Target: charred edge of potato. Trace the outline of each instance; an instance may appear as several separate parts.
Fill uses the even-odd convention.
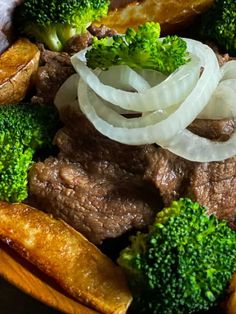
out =
[[[0,56],[0,65],[1,69],[0,74],[0,104],[12,103],[16,103],[22,100],[26,95],[33,84],[33,78],[38,68],[40,55],[40,52],[36,45],[30,42],[29,40],[23,38],[18,40],[7,50]]]
[[[132,299],[124,276],[119,267],[114,264],[110,259],[103,254],[92,244],[79,233],[63,222],[55,219],[45,213],[24,204],[12,204],[0,202],[0,238],[14,249],[22,256],[35,265],[46,274],[51,277],[66,291],[74,298],[104,314],[125,314]]]

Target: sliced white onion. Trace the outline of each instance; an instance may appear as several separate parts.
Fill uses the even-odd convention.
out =
[[[65,106],[71,103],[77,99],[77,88],[79,80],[79,77],[77,73],[72,75],[61,85],[61,86],[56,94],[55,98],[54,99],[54,103],[57,108],[59,111]]]
[[[213,93],[212,96],[207,105],[204,109],[199,115],[198,118],[205,119],[217,119],[232,118],[236,117],[236,79],[228,79],[220,82],[216,89]]]
[[[229,79],[236,79],[236,60],[231,60],[223,64],[221,68],[222,76],[222,77],[224,80]]]
[[[102,83],[92,70],[87,67],[83,61],[85,51],[82,51],[72,56],[71,61],[75,69],[80,75],[80,76],[100,97],[109,102],[122,108],[129,110],[134,110],[142,112],[167,108],[169,106],[182,102],[185,98],[192,90],[196,83],[199,77],[200,69],[199,59],[195,55],[191,56],[191,61],[182,66],[168,77],[168,78],[158,85],[149,89],[142,93],[137,93],[125,91],[111,87]]]
[[[206,105],[218,83],[221,76],[217,59],[211,48],[196,41],[188,39],[186,39],[190,51],[196,53],[200,57],[204,70],[194,89],[185,99],[177,109],[166,118],[154,124],[143,127],[129,128],[116,127],[99,116],[91,103],[88,95],[89,91],[83,80],[80,80],[78,91],[79,102],[82,110],[88,118],[100,132],[114,140],[122,143],[138,145],[152,143],[156,142],[161,145],[165,145],[172,137],[185,128],[193,121]]]
[[[126,65],[119,65],[111,67],[107,71],[95,70],[94,72],[99,78],[103,84],[111,86],[117,89],[121,89],[127,91],[132,91],[143,92],[151,87],[147,80]],[[112,104],[103,100],[104,103],[106,103],[106,107],[110,108],[116,112],[120,114],[133,114],[138,112],[136,111],[126,110],[118,106]]]
[[[236,76],[235,79],[225,79],[220,82],[221,86],[225,86],[231,89],[236,92]]]
[[[236,155],[236,130],[227,141],[223,142],[218,142],[207,139],[194,134],[188,130],[186,128],[170,140],[168,144],[164,147],[176,155],[180,156],[191,161],[202,162],[221,161]]]
[[[154,124],[168,117],[172,112],[176,110],[176,106],[170,107],[164,110],[160,110],[151,112],[139,117],[132,117],[129,114],[129,118],[119,114],[114,109],[110,107],[108,103],[104,101],[98,96],[87,86],[87,100],[93,107],[97,115],[104,120],[113,126],[123,128],[139,128]]]
[[[78,75],[71,76],[60,88],[55,99],[55,104],[59,109],[68,103],[75,103],[75,99],[82,111],[93,124],[99,132],[112,139],[125,144],[135,145],[156,143],[177,155],[192,161],[203,162],[220,161],[236,155],[236,130],[227,142],[218,142],[206,139],[192,133],[185,128],[197,117],[220,119],[227,117],[236,117],[236,61],[227,62],[220,70],[215,54],[211,48],[197,41],[185,38],[189,52],[193,55],[192,63],[182,67],[167,78],[160,73],[148,70],[132,70],[125,66],[114,67],[105,72],[98,71],[92,72],[85,64],[83,58],[84,54],[72,58],[72,63],[83,79],[79,79]],[[130,112],[138,111],[141,115],[140,117],[128,118],[120,114],[126,109]],[[196,80],[194,88],[190,89],[187,81],[191,79],[191,84]],[[183,100],[179,101],[179,94],[186,92]],[[178,91],[173,90],[173,96],[171,87],[175,88],[178,85],[182,90]],[[199,65],[204,69],[199,78]],[[176,85],[171,85],[174,81],[173,77],[177,80]],[[196,61],[199,57],[200,62]],[[78,101],[76,99],[78,92]],[[138,92],[130,92],[134,90]]]
[[[111,86],[117,89],[127,90],[128,91],[132,91],[143,92],[151,87],[147,80],[126,65],[119,65],[117,66],[113,66],[108,69],[109,70],[104,71],[100,71],[99,75],[98,76],[100,80],[103,84]]]
[[[138,68],[134,70],[140,75],[148,82],[151,87],[153,87],[159,84],[164,81],[167,77],[167,75],[165,75],[162,73],[158,71],[150,69],[138,69]]]

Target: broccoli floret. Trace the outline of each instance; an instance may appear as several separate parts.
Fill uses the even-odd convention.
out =
[[[166,37],[162,40],[159,39],[160,35],[160,24],[153,22],[148,22],[139,26],[137,32],[133,28],[128,28],[124,36],[116,35],[100,39],[100,40],[95,37],[92,44],[92,49],[86,52],[87,65],[93,69],[98,68],[105,70],[111,66],[124,64],[129,66],[132,68],[137,68],[154,69],[166,74],[171,73],[180,66],[184,64],[190,59],[187,50],[187,46],[185,41],[176,35]]]
[[[94,21],[106,15],[108,11],[109,1],[107,0],[52,0],[26,0],[16,9],[16,22],[17,26],[21,31],[22,33],[34,38],[43,43],[50,49],[54,51],[61,51],[68,39],[75,35],[79,35],[85,32],[87,27]]]
[[[131,245],[121,252],[118,262],[126,272],[134,295],[134,308],[139,310],[135,313],[168,314],[187,314],[208,309],[216,304],[226,291],[229,281],[236,268],[236,232],[230,229],[224,221],[219,221],[215,215],[208,216],[204,207],[185,198],[173,202],[169,208],[165,208],[157,214],[155,221],[148,233],[139,233],[131,238]]]
[[[236,53],[236,4],[235,0],[215,0],[213,5],[208,11],[203,14],[201,18],[200,29],[200,35],[205,39],[210,39],[215,41],[219,46],[223,50],[228,52],[234,56]]]
[[[49,149],[51,145],[53,137],[59,125],[59,118],[56,109],[52,106],[45,106],[30,104],[19,104],[15,105],[4,105],[0,106],[0,201],[20,202],[27,198],[27,176],[29,168],[32,165],[35,152],[39,149]]]

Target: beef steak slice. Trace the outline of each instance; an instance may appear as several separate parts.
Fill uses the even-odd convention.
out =
[[[101,243],[104,239],[117,237],[129,230],[143,228],[153,221],[155,211],[162,208],[162,200],[167,207],[173,200],[183,196],[187,196],[208,207],[209,213],[215,213],[220,218],[227,219],[232,226],[236,228],[236,214],[234,209],[236,205],[236,156],[221,162],[201,163],[188,161],[154,145],[134,146],[124,145],[111,140],[100,134],[81,113],[72,111],[68,106],[61,114],[65,127],[59,130],[54,140],[60,151],[57,158],[50,158],[42,163],[35,163],[30,172],[30,193],[36,202],[36,206],[48,211],[63,219],[80,231],[89,239],[95,243]],[[214,139],[226,140],[234,130],[234,121],[226,120],[224,121],[212,121],[214,128],[208,135]],[[192,125],[192,131],[198,133],[200,124],[202,132],[207,132],[210,126],[209,121],[196,120]]]
[[[161,203],[158,190],[150,183],[143,179],[144,159],[147,147],[131,147],[114,142],[100,135],[89,123],[83,115],[68,114],[71,118],[66,122],[66,126],[57,133],[55,143],[59,146],[60,152],[57,158],[51,157],[42,162],[37,163],[32,166],[29,176],[29,185],[32,204],[43,210],[47,211],[64,220],[86,236],[89,240],[95,243],[101,243],[104,239],[117,237],[132,229],[142,229],[153,221],[156,209]],[[71,119],[76,116],[77,123],[73,123]],[[155,148],[150,145],[150,149]]]
[[[154,155],[148,157],[149,161],[144,178],[154,183],[157,189],[159,190],[165,204],[168,206],[172,200],[177,199],[182,196],[186,196],[197,201],[208,208],[208,212],[216,214],[218,218],[227,220],[231,227],[236,228],[236,156],[220,162],[201,163],[188,161],[160,148]]]

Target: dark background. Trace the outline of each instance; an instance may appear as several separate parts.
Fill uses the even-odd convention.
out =
[[[61,312],[52,309],[25,294],[4,280],[4,279],[0,278],[0,313],[3,314],[61,314]]]

